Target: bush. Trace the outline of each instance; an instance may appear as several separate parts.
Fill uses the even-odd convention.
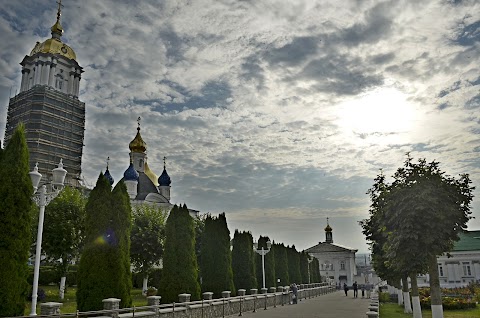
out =
[[[384,303],[386,302],[390,302],[390,294],[387,292],[380,292],[379,295],[379,301]]]

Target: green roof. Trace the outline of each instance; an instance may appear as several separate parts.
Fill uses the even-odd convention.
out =
[[[455,242],[454,246],[453,251],[476,251],[474,250],[480,251],[480,230],[475,230],[477,231],[468,231],[459,234],[460,240],[456,242]]]

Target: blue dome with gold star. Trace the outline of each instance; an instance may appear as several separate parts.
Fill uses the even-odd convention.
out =
[[[171,180],[165,168],[164,169],[161,175],[158,179],[159,186],[170,186],[171,182]]]
[[[133,163],[130,163],[129,167],[127,169],[124,173],[124,180],[127,181],[138,181],[139,179],[139,174],[134,168]]]

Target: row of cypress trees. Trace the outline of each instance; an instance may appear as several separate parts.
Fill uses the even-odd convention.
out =
[[[200,292],[211,291],[218,297],[223,290],[235,291],[235,287],[247,289],[262,287],[261,256],[253,252],[253,239],[250,232],[235,231],[231,249],[230,234],[224,212],[217,217],[207,216],[203,222],[194,222],[186,206],[173,206],[166,223],[166,234],[163,276],[160,288],[163,302],[177,301],[179,293],[190,293],[193,299],[200,299]],[[102,299],[113,297],[121,299],[121,307],[131,307],[130,237],[131,225],[131,209],[130,202],[124,183],[120,182],[112,189],[108,179],[101,173],[95,187],[91,192],[86,205],[85,244],[80,260],[77,275],[77,309],[81,311],[99,310],[103,308]],[[5,149],[0,149],[0,219],[0,287],[0,316],[16,316],[23,315],[28,288],[27,279],[27,264],[31,239],[31,230],[34,207],[31,196],[32,186],[29,174],[28,150],[23,125],[19,125]],[[287,285],[291,282],[308,283],[308,256],[282,244],[274,244],[265,258],[267,286]],[[318,261],[314,259],[310,270],[310,282],[320,282]],[[266,248],[267,237],[260,237],[258,246]]]

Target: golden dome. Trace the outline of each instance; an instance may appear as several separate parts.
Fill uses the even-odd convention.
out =
[[[150,169],[147,163],[148,162],[145,162],[144,167],[144,171],[147,176],[152,182],[155,186],[157,186],[159,185],[158,180],[158,176],[152,171]]]
[[[70,59],[76,60],[76,55],[72,48],[62,42],[59,39],[51,38],[42,43],[38,42],[33,49],[30,54],[30,57],[37,53],[45,53],[58,54]]]
[[[144,153],[146,150],[147,145],[146,144],[143,140],[140,134],[140,127],[137,128],[137,133],[135,137],[129,144],[129,148],[131,152]]]

